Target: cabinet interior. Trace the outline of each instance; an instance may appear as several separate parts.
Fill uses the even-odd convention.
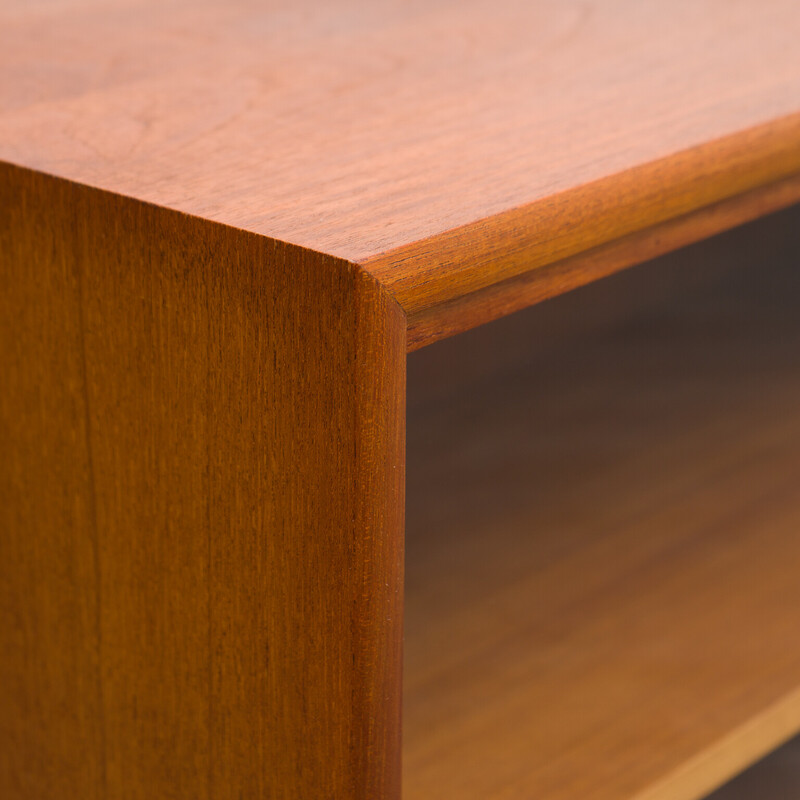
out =
[[[408,356],[407,507],[403,798],[587,800],[687,800],[703,796],[800,730],[800,209],[796,207],[651,262]]]

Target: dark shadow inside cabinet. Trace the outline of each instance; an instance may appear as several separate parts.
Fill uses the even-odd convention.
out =
[[[800,208],[793,208],[622,273],[408,356],[408,417],[404,744],[404,799],[687,800],[707,794],[800,731]],[[753,769],[773,773],[774,794],[756,793],[748,772],[713,795],[715,800],[800,796],[796,743]]]

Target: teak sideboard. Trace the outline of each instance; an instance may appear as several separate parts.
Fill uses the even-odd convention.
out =
[[[686,338],[696,380],[708,375],[708,425],[678,374],[682,357],[635,379],[627,369],[668,351],[670,335],[654,338],[648,349],[611,357],[587,319],[604,307],[650,308],[664,286],[611,275],[800,202],[800,10],[794,0],[359,2],[3,0],[0,19],[0,794],[4,799],[393,800],[432,797],[558,800],[690,800],[708,792],[800,729],[800,515],[790,411],[792,339],[776,334],[775,407],[738,417],[728,399],[748,395],[733,353],[747,344],[732,324],[707,363]],[[514,369],[516,347],[538,331],[493,321],[583,285],[552,317],[584,325],[536,367]],[[618,403],[647,385],[671,423],[645,441],[652,458],[626,462],[625,437],[642,408]],[[488,418],[429,389],[449,371],[465,374],[478,363],[506,365],[483,382]],[[442,523],[405,549],[407,364],[421,391],[409,394],[410,485]],[[607,365],[589,384],[608,412],[592,407],[574,427],[577,373],[561,369],[582,359]],[[763,220],[778,261],[800,245],[791,209]],[[723,518],[735,499],[780,491],[776,515],[745,525],[756,500]],[[747,237],[733,230],[723,250],[734,276],[746,274]],[[541,442],[543,462],[528,472],[513,467],[525,442]],[[551,389],[536,429],[524,408],[539,386]],[[784,290],[763,323],[792,322]],[[637,527],[632,521],[647,503],[673,514]],[[457,489],[444,478],[467,459],[473,470]],[[535,524],[518,503],[538,484]],[[693,506],[674,500],[700,485],[703,499]],[[452,448],[465,440],[477,448],[456,460]],[[404,609],[411,613],[404,678]],[[710,463],[724,479],[702,482]],[[422,514],[410,495],[409,522]]]

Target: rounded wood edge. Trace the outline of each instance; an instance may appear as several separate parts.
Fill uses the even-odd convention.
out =
[[[415,350],[499,318],[627,268],[649,260],[800,202],[800,173],[790,177],[725,200],[551,264],[543,266],[469,294],[422,310],[408,316],[408,352]]]
[[[759,191],[800,174],[800,114],[794,114],[709,142],[508,211],[369,258],[360,262],[401,304],[413,326],[422,314],[446,303],[457,303],[473,293],[617,242],[637,233],[658,233],[659,226],[697,214],[726,201],[736,202],[742,195],[755,202]],[[711,233],[698,232],[698,238]]]
[[[798,732],[797,721],[800,717],[800,690],[796,690],[722,739],[707,750],[699,754],[659,783],[636,795],[632,800],[671,800],[678,797],[688,800],[699,800],[751,765],[788,741]]]

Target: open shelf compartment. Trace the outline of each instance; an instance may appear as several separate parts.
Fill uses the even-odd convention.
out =
[[[409,359],[408,486],[404,732],[404,799],[455,798],[462,800],[686,800],[702,796],[794,734],[800,724],[800,212],[792,209],[418,353]]]

